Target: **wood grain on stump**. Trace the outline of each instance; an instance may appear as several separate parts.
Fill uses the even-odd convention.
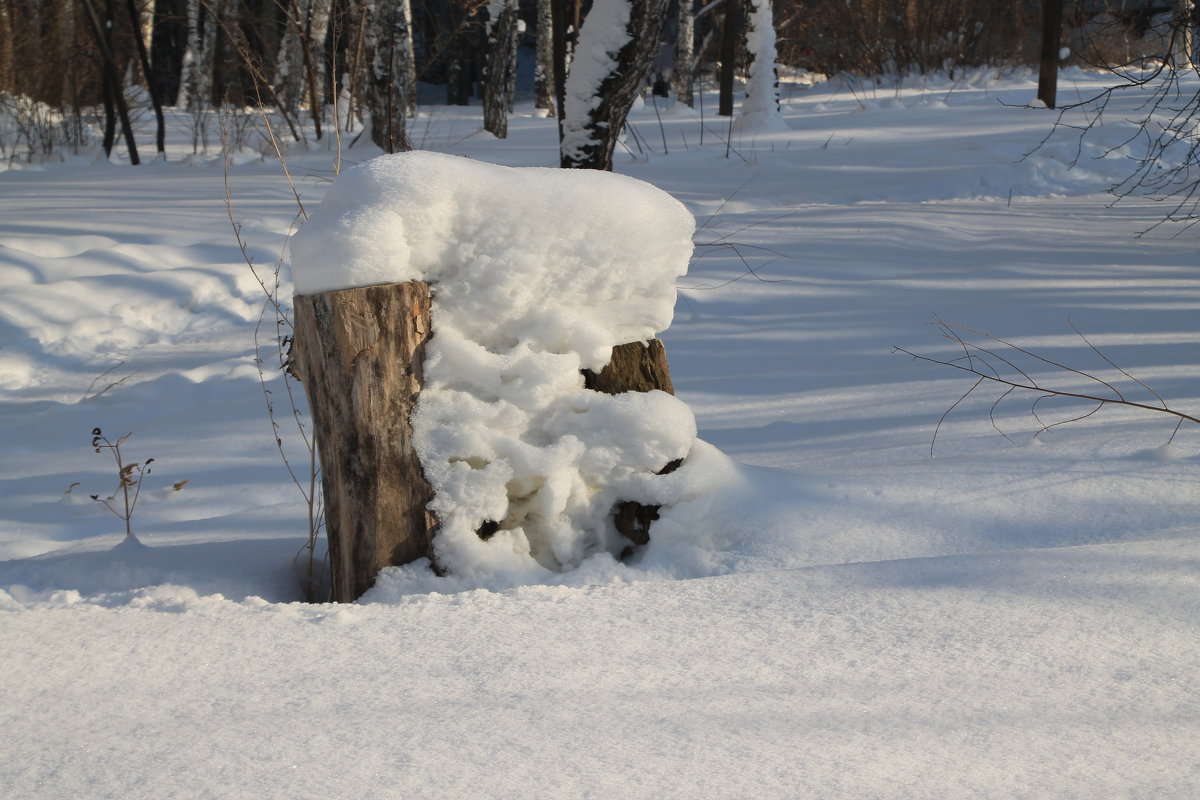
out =
[[[332,576],[332,600],[351,603],[372,586],[380,569],[432,556],[431,541],[438,521],[425,507],[433,495],[413,446],[410,418],[422,384],[425,343],[430,334],[430,292],[426,282],[412,282],[296,296],[292,370],[305,386],[320,458]]]

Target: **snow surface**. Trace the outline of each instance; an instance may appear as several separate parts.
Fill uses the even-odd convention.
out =
[[[1198,432],[1155,416],[1113,409],[1039,435],[1026,398],[1008,397],[989,415],[995,395],[970,396],[945,419],[930,459],[932,429],[969,385],[950,372],[892,353],[892,346],[954,357],[929,323],[934,312],[1105,377],[1139,400],[1147,395],[1113,371],[1070,330],[1068,317],[1108,356],[1187,413],[1197,414],[1200,280],[1194,235],[1166,228],[1139,238],[1165,207],[1142,197],[1110,206],[1103,189],[1126,175],[1141,145],[1118,112],[1082,146],[1066,130],[1031,154],[1057,112],[1022,107],[1037,94],[1033,75],[979,72],[961,77],[827,83],[784,90],[786,130],[723,141],[728,127],[680,106],[663,115],[664,154],[651,108],[637,113],[617,170],[670,192],[700,223],[666,343],[677,391],[727,471],[686,547],[631,566],[595,563],[526,587],[396,573],[376,587],[370,602],[345,607],[300,604],[294,557],[303,542],[305,510],[276,453],[253,357],[262,294],[228,229],[219,157],[191,157],[191,120],[175,116],[168,163],[131,168],[84,153],[64,164],[11,165],[0,177],[0,552],[0,784],[5,798],[378,797],[1191,797],[1200,783],[1200,538],[1196,531]],[[478,109],[428,107],[411,135],[422,147],[516,167],[555,164],[555,125],[522,104],[503,143],[482,131]],[[236,213],[254,260],[271,271],[298,212],[278,165],[244,152],[229,175]],[[117,550],[123,525],[86,496],[115,486],[109,460],[87,447],[94,426],[128,439],[131,459],[156,458],[132,526],[148,548]],[[289,160],[310,211],[328,191],[334,153],[316,147]],[[1103,80],[1066,69],[1059,97],[1088,96]],[[1039,405],[1052,422],[1087,409]],[[377,153],[357,147],[342,156],[357,163]],[[286,407],[272,368],[271,398]],[[294,435],[280,429],[298,467]]]

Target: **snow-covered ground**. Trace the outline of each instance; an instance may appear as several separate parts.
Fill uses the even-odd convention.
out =
[[[1196,520],[1200,431],[1160,415],[1114,408],[1040,434],[1027,397],[973,394],[934,429],[972,380],[892,351],[954,357],[933,316],[998,335],[1057,362],[1102,376],[1139,403],[1153,396],[1105,363],[1070,327],[1184,413],[1200,414],[1200,261],[1195,234],[1164,227],[1138,238],[1165,210],[1144,197],[1109,206],[1104,189],[1127,174],[1130,129],[1117,112],[1082,145],[1065,133],[1024,159],[1049,130],[1055,112],[1021,107],[1036,93],[1031,78],[980,72],[961,80],[914,79],[902,90],[828,84],[784,89],[785,130],[726,140],[729,121],[681,108],[640,108],[616,169],[671,192],[701,223],[666,342],[676,390],[695,413],[700,436],[739,463],[693,532],[699,547],[629,566],[575,570],[550,582],[509,588],[395,572],[357,606],[301,604],[296,555],[305,542],[305,505],[276,451],[253,353],[263,293],[244,262],[227,219],[220,157],[192,156],[187,119],[178,118],[168,162],[135,168],[91,159],[0,172],[0,792],[6,798],[598,797],[1193,797],[1200,782],[1200,528]],[[520,107],[504,142],[480,131],[479,109],[426,108],[412,128],[417,146],[512,166],[555,165],[555,124]],[[229,173],[234,210],[253,259],[271,271],[297,221],[297,205],[278,162],[242,155]],[[90,449],[92,428],[120,437],[128,460],[156,459],[131,524],[147,548],[119,547],[124,525],[90,497],[117,484],[110,457]],[[288,158],[306,207],[316,208],[334,172],[335,152],[316,147]],[[1104,78],[1065,72],[1059,98],[1089,95]],[[1043,366],[1034,376],[1074,392],[1089,387],[1080,376]],[[1036,410],[1048,424],[1089,410],[1042,400]],[[273,400],[286,409],[282,384],[267,367]],[[346,164],[374,155],[360,145],[341,154]],[[284,427],[293,465],[302,471],[302,452]],[[259,339],[274,338],[271,313]]]

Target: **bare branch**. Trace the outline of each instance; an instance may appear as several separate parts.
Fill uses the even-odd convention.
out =
[[[1017,390],[1038,394],[1030,406],[1030,412],[1041,428],[1035,436],[1053,428],[1086,419],[1107,406],[1122,406],[1164,414],[1176,418],[1177,422],[1168,442],[1172,441],[1184,422],[1200,424],[1200,418],[1170,407],[1159,393],[1118,365],[1103,353],[1070,321],[1071,327],[1097,356],[1123,376],[1152,394],[1159,404],[1152,405],[1127,399],[1115,385],[1091,373],[1059,363],[993,335],[960,325],[953,325],[938,318],[932,324],[964,354],[953,358],[941,358],[917,353],[902,347],[894,347],[893,352],[904,353],[915,360],[955,369],[975,377],[975,383],[943,413],[935,428],[930,450],[932,458],[938,434],[948,414],[983,384],[992,384],[1002,389],[1000,396],[993,401],[988,413],[993,428],[1011,442],[1012,438],[999,428],[994,414],[1000,402]],[[965,331],[1001,345],[1034,361],[1083,378],[1112,392],[1114,396],[1109,396],[1048,386],[1028,374],[1011,359],[966,339],[959,331]],[[1096,405],[1090,411],[1067,419],[1047,423],[1038,413],[1039,402],[1052,398],[1062,398],[1087,401]],[[1020,375],[1020,379],[1006,377],[997,370],[993,362],[1000,362]]]

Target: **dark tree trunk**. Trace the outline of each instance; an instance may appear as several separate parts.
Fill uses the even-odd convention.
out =
[[[718,114],[722,116],[732,116],[734,112],[734,76],[738,51],[742,36],[741,32],[743,11],[740,0],[726,0],[724,20],[720,45],[719,105]]]
[[[474,56],[477,46],[478,32],[472,23],[464,22],[453,34],[448,48],[447,80],[447,104],[465,106],[470,104],[475,69]]]
[[[553,87],[560,145],[563,138],[563,126],[565,118],[565,87],[567,67],[567,0],[549,0],[551,9],[552,29],[553,80]]]
[[[84,0],[85,11],[101,56],[102,68],[102,79],[107,89],[107,96],[115,108],[117,117],[120,122],[131,164],[135,166],[140,163],[130,120],[114,55],[112,36],[115,11],[113,0],[107,0],[105,8],[105,20],[102,22],[95,9],[92,0]],[[109,145],[107,153],[111,153],[108,130],[110,117],[106,117],[106,141]],[[106,101],[106,113],[109,108]]]
[[[115,143],[116,121],[115,105],[113,101],[111,87],[107,79],[101,77],[102,103],[105,113],[102,140],[102,147],[106,157],[110,157]]]
[[[154,14],[150,56],[153,87],[164,105],[175,105],[178,100],[183,59],[188,37],[186,0],[156,0]]]
[[[1043,0],[1043,26],[1039,73],[1038,98],[1044,102],[1047,108],[1056,108],[1057,79],[1062,28],[1063,0]]]
[[[156,120],[156,152],[165,159],[165,121],[163,113],[161,100],[156,83],[154,79],[149,57],[141,31],[141,17],[134,0],[126,0],[126,6],[132,29],[140,64],[147,87]]]

